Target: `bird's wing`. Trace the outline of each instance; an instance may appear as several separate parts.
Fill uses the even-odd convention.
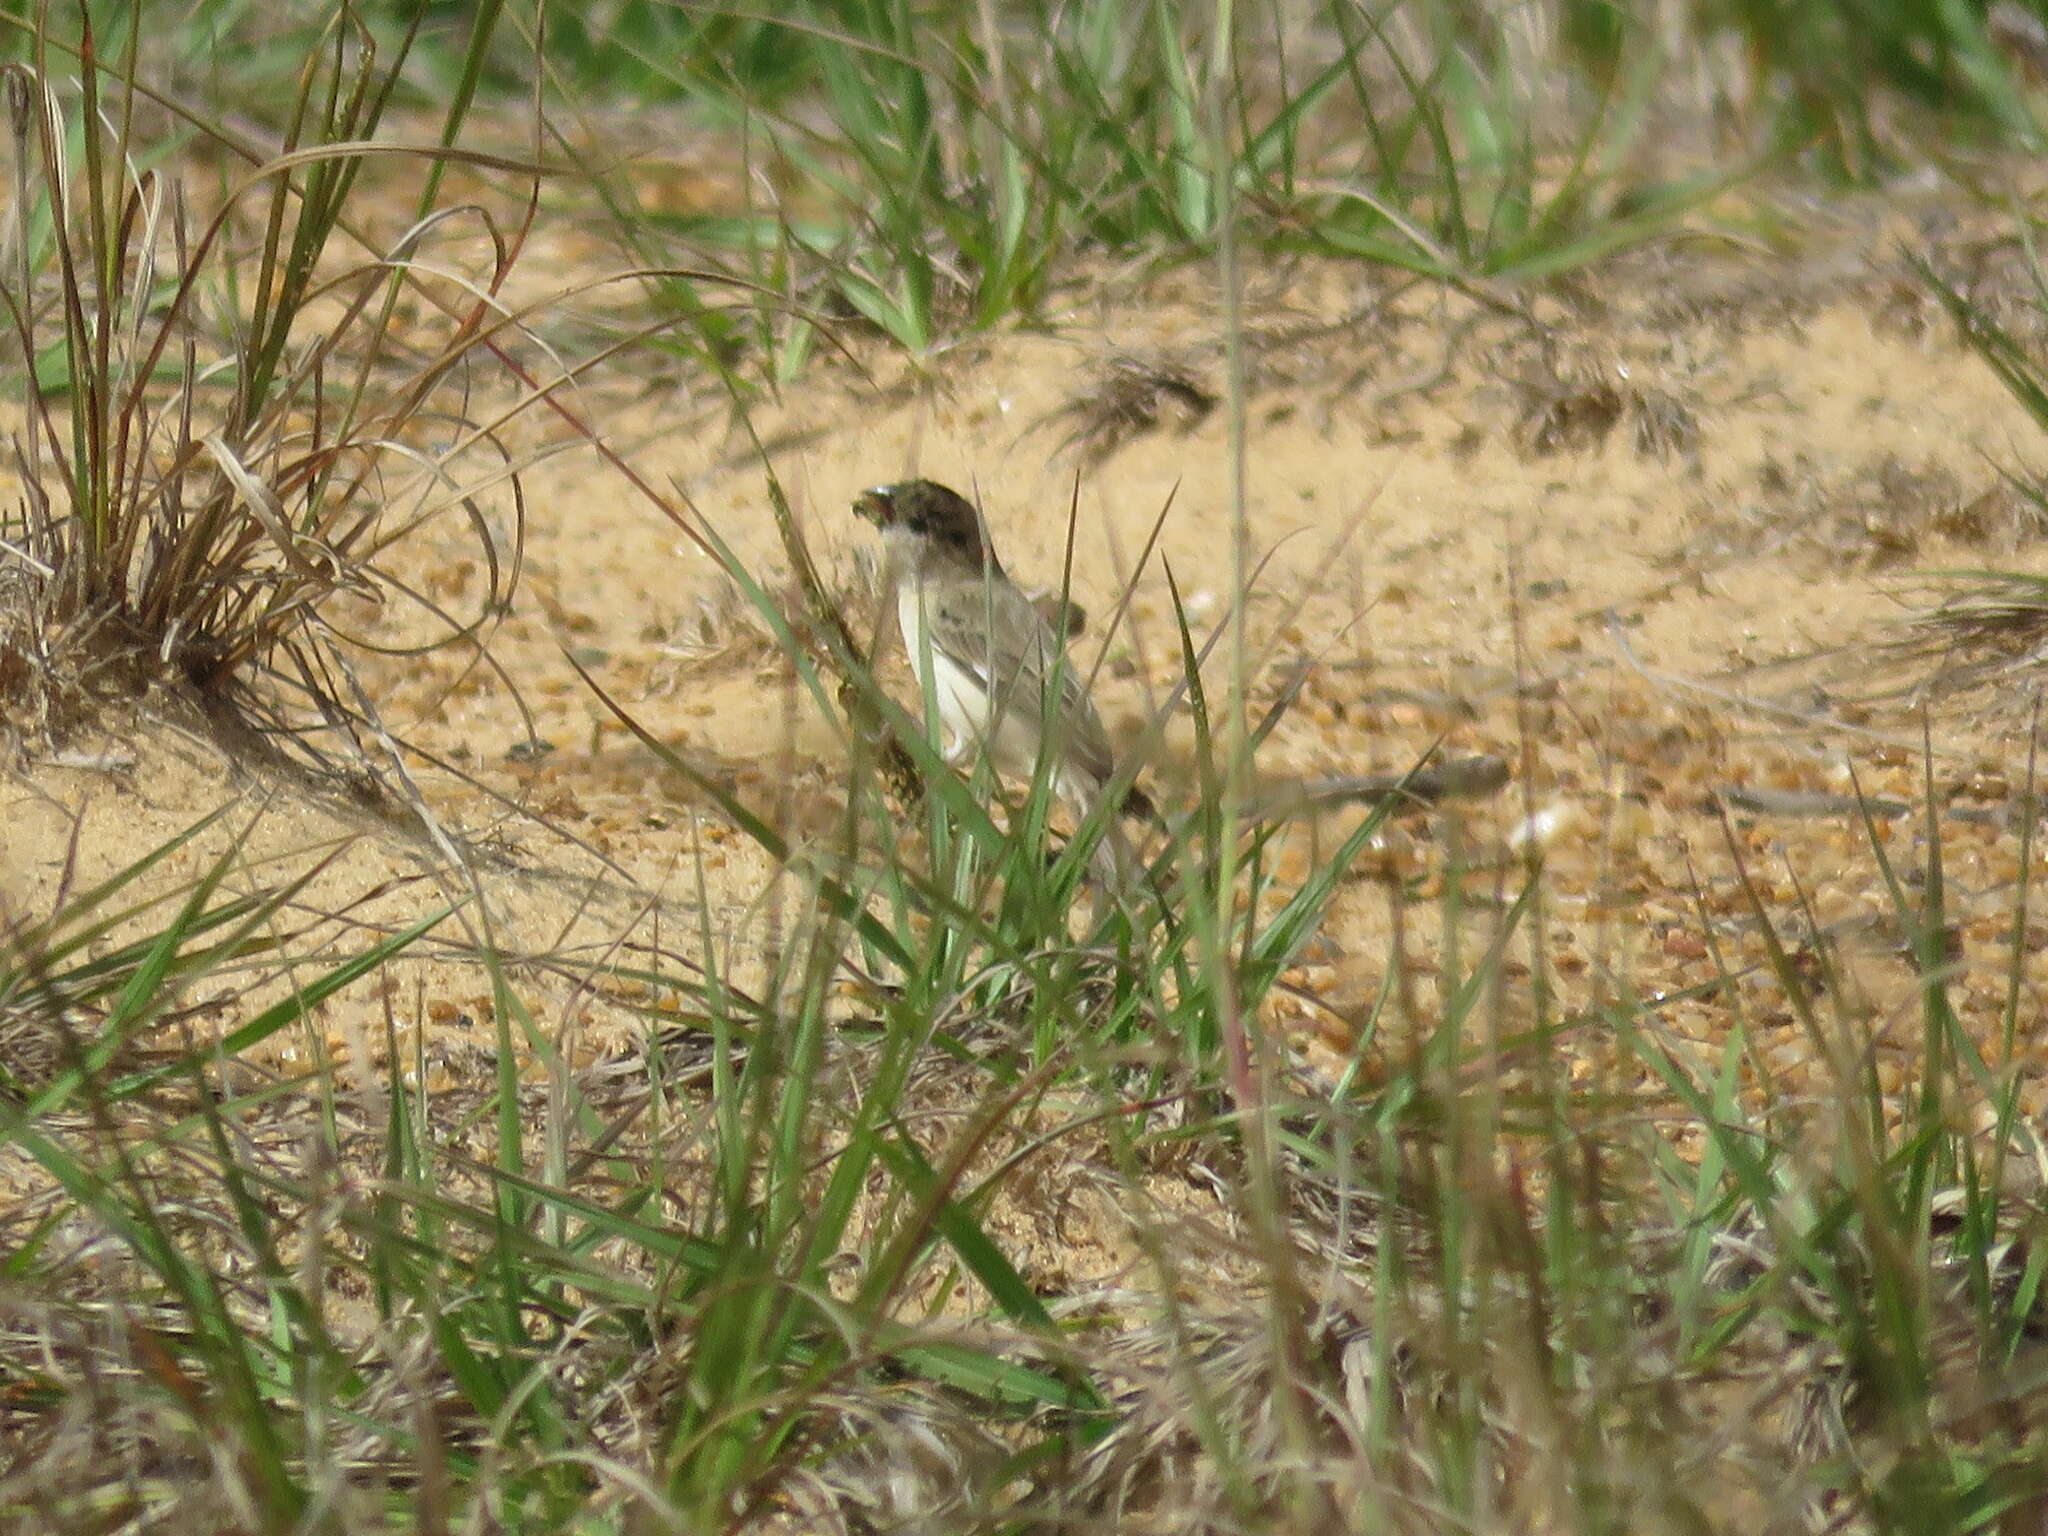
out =
[[[1064,649],[1033,604],[1010,583],[974,583],[958,587],[927,616],[934,644],[976,675],[1004,710],[1037,713],[1045,708],[1045,691],[1056,664],[1060,667],[1059,700],[1054,712],[1063,732],[1062,751],[1077,767],[1104,781],[1114,772],[1114,758],[1080,668],[1070,656],[1061,661]]]

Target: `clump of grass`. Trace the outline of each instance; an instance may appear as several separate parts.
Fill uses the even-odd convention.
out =
[[[1129,441],[1169,424],[1179,431],[1188,432],[1207,418],[1220,401],[1186,359],[1169,355],[1141,356],[1121,351],[1095,366],[1092,378],[1059,413],[1073,423],[1060,447],[1076,449],[1085,465],[1101,463]]]
[[[1855,664],[1837,667],[1833,680],[1860,703],[1947,712],[1966,703],[2020,721],[2035,710],[2044,665],[2048,667],[2048,581],[2025,572],[1990,570],[1931,572],[1912,583],[1904,595],[1918,610],[1904,625],[1861,653]]]
[[[1702,527],[1690,543],[1697,556],[1753,556],[1792,554],[1875,571],[1891,569],[1915,558],[1935,540],[1997,552],[2015,551],[2048,529],[2048,511],[2008,479],[1970,488],[1944,467],[1919,467],[1886,450],[1850,472],[1830,476],[1802,458],[1786,463],[1770,459],[1758,470],[1755,490],[1746,496],[1718,495],[1712,508],[1701,510]]]
[[[7,68],[4,85],[15,192],[0,288],[29,416],[15,449],[21,489],[0,530],[0,600],[7,610],[0,680],[29,737],[56,738],[109,703],[167,690],[218,719],[341,720],[355,709],[333,641],[340,596],[411,608],[448,643],[470,643],[506,610],[519,569],[516,475],[489,426],[466,419],[460,402],[474,364],[518,324],[497,297],[521,243],[479,209],[433,211],[434,171],[414,222],[380,238],[363,227],[363,177],[393,151],[372,147],[412,37],[387,59],[348,10],[337,8],[300,70],[279,154],[244,168],[211,206],[143,151],[167,113],[140,77],[135,31],[118,59],[99,55],[88,18],[70,37],[39,28],[32,63]],[[452,517],[468,530],[491,577],[474,616],[449,615],[408,585],[396,554]],[[467,220],[494,252],[476,278],[429,257]],[[232,151],[238,137],[191,119],[183,127]],[[453,141],[468,104],[464,93],[448,111],[444,137]],[[448,149],[436,159],[493,163]],[[510,497],[510,517],[480,507]]]
[[[1701,428],[1693,404],[1679,392],[1637,381],[1622,359],[1589,346],[1572,347],[1549,335],[1539,335],[1507,378],[1519,404],[1512,434],[1522,453],[1537,457],[1599,450],[1618,427],[1628,424],[1630,441],[1637,454],[1660,459],[1696,457]]]
[[[2048,640],[2048,581],[2020,573],[1983,572],[1956,576],[1954,589],[1930,612],[1914,621],[1914,626],[1936,640],[1943,650],[1959,651],[1966,660],[2023,668],[2038,661]]]

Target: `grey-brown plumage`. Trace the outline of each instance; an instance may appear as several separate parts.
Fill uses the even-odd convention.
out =
[[[1040,758],[1047,723],[1058,733],[1050,755],[1055,790],[1086,814],[1099,800],[1117,765],[1082,675],[1042,613],[1007,576],[988,541],[981,519],[971,502],[932,480],[914,480],[868,490],[855,500],[855,511],[882,529],[906,647],[950,737],[949,762],[980,749],[1005,773],[1028,778]],[[1150,803],[1133,788],[1120,806],[1127,815],[1151,815]],[[1057,670],[1057,699],[1046,699]]]

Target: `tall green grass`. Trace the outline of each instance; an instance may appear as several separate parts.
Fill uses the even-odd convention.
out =
[[[1648,33],[1622,25],[1602,68],[1541,92],[1521,74],[1506,20],[1325,3],[1283,24],[1277,11],[1222,9],[1212,16],[1158,3],[928,9],[897,0],[880,5],[799,7],[781,22],[787,46],[807,60],[802,90],[756,77],[742,55],[690,50],[640,60],[746,153],[747,184],[797,185],[803,195],[760,206],[664,216],[634,206],[629,181],[613,183],[622,232],[645,255],[668,243],[729,252],[755,282],[846,311],[915,353],[963,331],[1040,317],[1054,278],[1091,252],[1180,258],[1213,250],[1227,221],[1263,248],[1331,253],[1447,278],[1526,277],[1580,264],[1666,228],[1723,180],[1713,174],[1646,179],[1631,168],[1657,71]],[[785,372],[808,342],[779,330],[761,341]]]
[[[572,106],[614,103],[622,86],[739,146],[734,204],[683,212],[646,206],[627,174],[605,183],[621,240],[652,266],[715,252],[785,303],[757,313],[750,338],[764,368],[788,378],[814,348],[813,322],[788,305],[841,312],[917,354],[976,328],[1041,321],[1057,276],[1096,254],[1175,261],[1212,251],[1225,227],[1265,251],[1317,252],[1463,282],[1540,280],[1687,226],[1718,192],[1762,172],[1798,168],[1867,183],[1952,155],[2036,147],[2041,129],[2019,56],[1970,8],[1850,5],[1824,0],[1774,7],[1673,4],[1635,10],[1578,0],[1528,7],[1354,3],[1198,7],[1094,1],[956,6],[811,0],[775,13],[627,4],[602,39],[572,25],[558,31],[548,59]],[[669,300],[694,314],[691,289],[672,285]]]

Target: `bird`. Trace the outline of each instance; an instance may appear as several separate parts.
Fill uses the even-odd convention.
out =
[[[1084,817],[1095,809],[1116,772],[1116,761],[1083,674],[1063,653],[1073,611],[1055,610],[1060,632],[1006,572],[989,541],[982,518],[968,499],[937,481],[915,479],[866,489],[854,502],[855,513],[881,529],[905,648],[948,736],[945,760],[956,767],[978,750],[1002,773],[1029,778],[1045,758],[1055,792]],[[1156,814],[1148,797],[1131,785],[1116,808],[1125,816],[1150,819]],[[1107,842],[1119,841],[1112,826]]]

